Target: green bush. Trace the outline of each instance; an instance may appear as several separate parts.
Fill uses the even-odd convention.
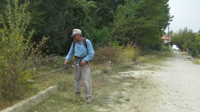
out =
[[[162,43],[161,42],[156,44],[154,49],[157,51],[163,50],[162,49]]]
[[[6,17],[8,20],[8,30],[5,21],[3,21],[4,27],[4,28],[0,30],[2,34],[0,38],[0,69],[1,67],[0,74],[0,93],[3,99],[12,103],[15,100],[21,98],[27,89],[28,89],[29,85],[30,84],[26,83],[29,78],[35,75],[35,70],[33,66],[33,60],[39,56],[40,56],[40,53],[38,52],[44,43],[46,42],[47,38],[43,38],[39,45],[31,44],[30,41],[34,31],[30,32],[28,37],[24,37],[25,32],[30,20],[30,14],[26,13],[26,9],[29,3],[25,2],[22,6],[18,6],[19,2],[18,0],[14,0],[14,1],[8,3],[6,11]],[[32,47],[35,45],[35,48]]]
[[[162,51],[170,51],[170,48],[166,46],[165,45],[162,49]]]
[[[167,43],[163,44],[167,47],[169,46],[169,43]]]
[[[192,51],[192,56],[194,57],[198,57],[199,55],[199,53],[197,49],[195,47]]]

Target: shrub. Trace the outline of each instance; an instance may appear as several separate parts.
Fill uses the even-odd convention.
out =
[[[167,47],[169,46],[169,43],[166,43],[164,44],[166,48]]]
[[[196,58],[197,57],[199,56],[199,53],[197,49],[195,47],[192,51],[192,56]]]
[[[165,45],[162,49],[162,51],[170,51],[170,48],[166,46]]]
[[[157,51],[163,50],[162,49],[162,43],[161,42],[156,44],[154,49]]]
[[[34,48],[32,47],[36,44],[31,44],[30,41],[34,31],[31,31],[29,36],[28,37],[24,37],[25,32],[30,20],[30,14],[26,12],[26,9],[29,3],[25,2],[24,4],[19,7],[18,4],[18,0],[13,0],[12,3],[8,1],[8,4],[6,10],[6,17],[8,20],[8,30],[7,27],[4,21],[3,20],[4,26],[4,27],[1,31],[2,35],[0,38],[0,68],[1,66],[0,75],[0,85],[1,85],[0,90],[0,94],[1,94],[3,99],[8,101],[11,102],[21,97],[25,92],[29,86],[29,84],[25,82],[35,74],[35,70],[33,68],[33,60],[39,56],[39,51],[43,44],[46,42],[47,38],[43,38],[39,45],[38,45]]]
[[[115,58],[119,57],[119,55],[123,52],[121,50],[116,47],[116,45],[113,45],[109,46],[99,47],[96,51],[95,49],[95,54],[97,54],[105,56],[106,58],[103,60],[98,61],[98,63],[104,63],[105,61],[109,62],[108,61],[116,62],[118,60]]]
[[[130,44],[126,44],[128,45],[124,47],[125,46],[120,46],[117,44],[115,44],[113,45],[101,47],[96,50],[95,49],[95,54],[97,54],[102,55],[106,57],[106,59],[102,60],[101,60],[95,63],[104,63],[110,61],[116,65],[118,66],[119,65],[123,63],[129,62],[133,60],[134,59],[136,54],[134,53],[136,53],[134,48],[135,47]]]
[[[136,54],[134,46],[133,47],[132,43],[128,43],[130,44],[127,44],[127,46],[123,47],[123,51],[121,55],[123,57],[121,57],[123,61],[129,61],[134,59],[135,57],[136,59]]]

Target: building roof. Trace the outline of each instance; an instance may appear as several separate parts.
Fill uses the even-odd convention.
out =
[[[164,34],[162,38],[161,36],[161,39],[166,40],[171,40],[170,36],[169,34],[169,38],[165,33],[165,36]]]

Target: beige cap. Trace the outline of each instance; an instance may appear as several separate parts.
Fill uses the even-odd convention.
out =
[[[69,37],[73,37],[74,35],[81,34],[81,30],[79,29],[73,29],[72,35]]]

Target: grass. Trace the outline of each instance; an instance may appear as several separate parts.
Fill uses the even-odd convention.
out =
[[[162,61],[166,61],[166,58],[171,57],[173,54],[173,52],[163,51],[159,52],[155,52],[144,56],[139,56],[136,61],[136,62],[141,63],[160,63],[161,62],[162,64]]]
[[[74,93],[74,85],[71,79],[67,81],[71,81],[72,82],[62,81],[59,84],[59,92],[51,97],[46,101],[37,106],[28,112],[33,112],[38,110],[41,111],[56,111],[61,110],[63,109],[65,111],[78,111],[76,112],[83,111],[93,111],[93,110],[87,107],[90,107],[90,105],[85,105],[85,101],[83,88],[82,89],[82,98],[80,99],[75,98]],[[94,78],[93,76],[93,95],[98,94],[96,93],[106,94],[101,91],[98,91],[102,89],[102,88],[107,86],[106,79],[107,78],[101,78],[98,77]],[[99,105],[103,105],[104,103],[100,100],[97,98],[95,102],[95,100],[93,101]],[[102,98],[102,100],[106,100],[108,99],[107,95],[106,95]],[[106,74],[100,74],[103,76]],[[62,95],[65,93],[67,95]],[[47,108],[42,108],[44,107],[49,107]],[[102,83],[103,82],[105,83]],[[70,88],[67,88],[68,87]]]
[[[195,58],[193,57],[191,57],[185,58],[191,61],[195,64],[200,65],[200,56]],[[189,54],[185,53],[182,55],[186,55],[189,56],[187,55]]]
[[[75,111],[80,112],[82,111],[87,112],[96,111],[89,107],[96,105],[103,107],[105,106],[105,101],[109,100],[110,99],[109,94],[112,90],[117,90],[114,88],[119,88],[119,84],[118,82],[114,82],[114,83],[109,81],[110,77],[114,75],[112,74],[116,74],[119,72],[115,72],[109,73],[111,72],[107,72],[99,75],[92,76],[93,81],[92,86],[93,84],[93,90],[94,100],[92,104],[93,105],[85,105],[85,100],[83,87],[82,90],[82,98],[80,99],[75,98],[74,93],[74,87],[73,78],[71,78],[72,73],[67,77],[63,78],[65,77],[60,78],[59,87],[59,92],[51,97],[46,101],[40,104],[29,111],[29,112],[40,111],[56,111],[60,110],[69,111]],[[128,99],[121,96],[120,95],[116,98],[121,99]],[[116,100],[116,103],[119,104],[124,103],[119,100]],[[119,91],[124,91],[123,89],[119,89]],[[120,81],[120,83],[123,83],[123,81]],[[56,80],[56,79],[57,78],[53,79]],[[128,80],[130,79],[125,79]],[[74,108],[75,106],[75,110]]]
[[[73,69],[65,70],[60,71],[40,77],[34,80],[35,81],[31,86],[32,90],[29,90],[29,92],[27,92],[27,96],[31,96],[37,93],[38,92],[43,90],[53,85],[59,85],[59,88],[58,93],[52,96],[29,111],[29,112],[42,111],[40,112],[47,111],[58,111],[60,110],[65,111],[90,112],[97,111],[92,108],[92,107],[97,106],[101,107],[105,107],[107,106],[105,102],[112,100],[117,104],[122,104],[123,102],[121,101],[128,102],[132,100],[127,97],[125,97],[118,95],[116,100],[109,97],[110,93],[113,91],[119,91],[119,93],[124,92],[127,90],[123,88],[122,87],[123,83],[126,82],[131,83],[134,85],[130,85],[129,88],[137,88],[139,84],[144,89],[148,88],[147,87],[143,85],[144,81],[139,79],[129,78],[123,78],[121,79],[111,77],[118,74],[119,71],[137,70],[139,69],[135,67],[135,65],[140,63],[133,64],[132,62],[124,63],[120,66],[110,65],[106,62],[98,64],[96,62],[94,63],[90,63],[91,65],[91,71],[100,70],[98,69],[103,69],[104,71],[102,74],[93,76],[92,77],[93,92],[94,98],[92,105],[87,105],[85,104],[85,100],[83,86],[82,87],[82,97],[79,99],[76,98],[74,94],[74,90],[73,73]],[[156,54],[146,55],[141,58],[139,56],[139,59],[145,59],[144,63],[159,63],[160,61],[164,61],[166,57],[170,56],[173,54],[168,54],[165,52],[159,52]],[[63,66],[64,65],[59,65],[56,67],[52,66],[53,61],[49,66],[39,65],[42,67],[37,67],[38,73],[39,74],[41,74],[55,69]],[[111,72],[105,69],[110,66],[114,67],[112,72]],[[59,57],[59,60],[63,60],[63,57]],[[108,79],[112,79],[116,82],[112,82]],[[68,63],[73,65],[73,62]],[[6,107],[8,106],[4,106],[4,108]]]
[[[199,59],[197,60],[193,60],[193,63],[199,65],[200,65],[200,60]]]
[[[131,101],[129,98],[125,98],[127,99],[123,99],[128,102]]]

